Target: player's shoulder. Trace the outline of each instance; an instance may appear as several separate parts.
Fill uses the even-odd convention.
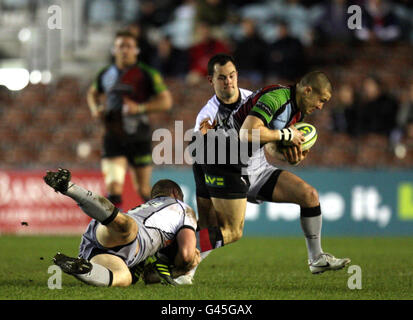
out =
[[[177,204],[182,207],[182,209],[186,211],[187,209],[189,210],[193,210],[188,204],[178,199],[176,199]]]
[[[250,96],[252,93],[253,95],[253,91],[251,91],[247,89],[239,88],[241,96],[242,101],[243,100]]]
[[[192,208],[191,206],[184,202],[179,200],[177,200],[178,203],[181,207],[183,211],[182,212],[183,216],[184,214],[184,220],[183,220],[185,225],[188,225],[194,228],[195,231],[197,224],[197,218],[195,212]]]
[[[159,93],[163,91],[168,89],[160,72],[155,68],[143,62],[139,61],[136,65],[136,66],[150,77],[154,86],[155,93]]]
[[[203,106],[198,114],[198,118],[201,115],[213,113],[217,111],[220,103],[216,95],[214,95],[214,96],[210,98],[204,106]]]
[[[151,66],[145,62],[139,61],[136,63],[136,67],[151,74],[151,75],[158,74],[160,75],[160,71],[155,68],[156,67]]]
[[[278,101],[279,103],[283,104],[289,100],[290,100],[291,96],[291,87],[289,86],[280,85],[276,84],[278,85],[272,85],[265,87],[260,90],[261,93],[260,100],[262,102]]]
[[[218,108],[220,103],[215,93],[207,102],[204,106],[203,108],[209,109],[213,109]]]

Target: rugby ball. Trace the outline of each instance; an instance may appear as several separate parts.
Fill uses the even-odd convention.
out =
[[[301,145],[302,152],[303,151],[310,149],[315,143],[318,137],[316,129],[314,126],[308,123],[303,122],[299,122],[294,124],[295,128],[300,131],[301,131],[304,136],[305,140]],[[289,142],[283,142],[283,146],[287,146],[292,144]]]

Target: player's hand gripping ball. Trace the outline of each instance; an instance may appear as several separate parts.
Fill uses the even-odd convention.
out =
[[[283,152],[285,151],[287,147],[291,146],[291,142],[277,141],[279,142],[270,142],[265,145],[265,150],[267,159],[270,163],[275,162],[275,164],[277,160],[286,161],[285,157]],[[313,125],[303,122],[299,122],[294,125],[296,129],[301,131],[303,134],[305,139],[301,146],[301,150],[302,152],[306,151],[307,152],[315,143],[317,139],[317,133],[316,129]],[[295,163],[296,166],[299,162]]]
[[[299,122],[295,124],[294,123],[294,127],[302,133],[305,139],[303,143],[301,145],[301,149],[302,151],[309,150],[315,143],[318,137],[316,129],[314,126],[308,123],[303,122]],[[289,146],[292,144],[289,142],[281,141],[278,146],[278,150],[281,151],[283,146]]]

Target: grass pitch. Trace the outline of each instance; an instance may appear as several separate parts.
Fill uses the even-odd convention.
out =
[[[62,289],[48,289],[48,279],[53,275],[48,273],[49,266],[53,265],[51,258],[59,251],[68,255],[76,256],[81,237],[8,236],[2,235],[0,239],[0,299],[7,300],[94,300],[98,299],[125,300],[290,300],[324,300],[413,299],[413,238],[408,237],[398,238],[361,238],[348,237],[338,238],[332,237],[323,239],[323,249],[339,257],[349,256],[352,260],[351,265],[360,265],[362,289],[348,289],[348,280],[353,274],[347,273],[348,269],[313,276],[308,269],[305,242],[302,237],[283,238],[279,237],[265,238],[246,237],[235,243],[216,250],[205,259],[198,269],[193,286],[173,287],[165,287],[159,284],[146,286],[142,281],[128,288],[98,288],[86,285],[64,273],[62,277]]]

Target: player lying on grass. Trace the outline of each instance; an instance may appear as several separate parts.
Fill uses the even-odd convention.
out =
[[[79,257],[74,258],[58,253],[54,258],[54,263],[60,267],[65,272],[88,284],[98,286],[129,286],[137,281],[145,265],[150,265],[155,269],[164,284],[175,284],[171,276],[171,271],[177,276],[186,272],[197,265],[199,260],[199,252],[196,247],[197,238],[195,232],[197,225],[195,213],[188,205],[183,202],[183,194],[179,185],[170,180],[159,180],[153,187],[151,193],[151,200],[125,213],[121,212],[107,199],[71,182],[71,174],[68,170],[59,168],[57,172],[48,172],[44,178],[45,182],[57,192],[61,193],[75,200],[83,211],[92,219],[82,237],[79,250]],[[174,240],[178,246],[175,257],[173,270],[163,264],[162,260],[155,254]]]

